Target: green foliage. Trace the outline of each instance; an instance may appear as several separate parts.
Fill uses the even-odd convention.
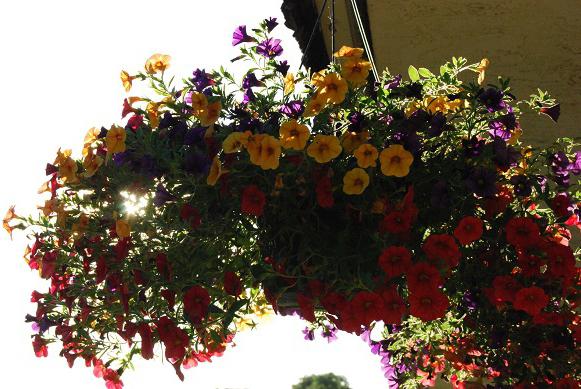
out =
[[[302,378],[299,383],[292,386],[292,389],[350,389],[349,385],[345,377],[336,375],[332,373],[326,373],[328,374],[314,375],[306,376]]]

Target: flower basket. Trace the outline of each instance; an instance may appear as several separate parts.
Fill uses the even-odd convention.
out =
[[[199,69],[181,83],[168,76],[169,56],[157,54],[146,61],[145,72],[120,75],[128,93],[135,82],[149,83],[152,95],[126,98],[123,108],[124,125],[89,130],[80,159],[73,158],[70,150],[58,151],[55,161],[47,165],[46,200],[39,217],[18,216],[11,207],[2,224],[9,231],[26,229],[33,243],[25,253],[29,266],[50,282],[48,290],[31,294],[38,311],[26,317],[39,329],[32,339],[36,356],[47,356],[48,344],[57,341],[70,366],[80,357],[111,387],[122,387],[120,377],[136,356],[153,359],[157,344],[183,380],[182,367],[191,367],[222,354],[237,332],[266,313],[296,311],[309,322],[305,335],[308,340],[319,326],[330,339],[338,329],[363,336],[381,360],[391,387],[433,385],[437,376],[460,388],[487,382],[498,387],[573,387],[578,378],[580,319],[576,312],[579,250],[570,238],[579,227],[579,185],[575,177],[581,173],[581,155],[573,139],[560,139],[544,150],[522,144],[519,117],[527,109],[557,120],[560,106],[542,90],[522,101],[513,96],[507,79],[484,86],[488,59],[472,64],[456,57],[436,71],[409,66],[409,81],[385,71],[379,80],[368,82],[370,67],[361,49],[343,47],[326,70],[312,74],[302,70],[292,72],[281,59],[281,42],[270,35],[277,22],[269,18],[250,36],[243,25],[234,32],[233,44],[242,48],[235,61],[247,61],[250,70],[238,78],[223,69],[209,73]],[[369,339],[372,328],[381,329],[382,339]]]

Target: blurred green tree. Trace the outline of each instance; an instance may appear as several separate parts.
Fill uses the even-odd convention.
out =
[[[328,374],[314,375],[306,376],[302,378],[298,384],[293,385],[292,389],[350,389],[348,382],[345,377],[339,376],[332,373],[326,373]]]

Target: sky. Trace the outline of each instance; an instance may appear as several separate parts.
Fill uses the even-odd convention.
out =
[[[189,76],[195,67],[210,69],[222,65],[237,69],[228,61],[238,53],[230,46],[233,29],[240,24],[255,26],[264,18],[274,16],[282,20],[279,0],[246,0],[178,1],[122,0],[114,1],[14,0],[1,3],[0,22],[0,163],[2,174],[0,190],[0,214],[14,204],[19,215],[33,213],[43,199],[35,193],[45,179],[44,169],[47,162],[53,162],[57,147],[70,148],[79,156],[85,132],[91,127],[108,126],[119,121],[124,93],[118,77],[122,68],[132,73],[141,69],[146,59],[155,52],[172,55],[170,72],[180,78]],[[126,388],[267,389],[288,389],[304,375],[332,372],[346,377],[353,389],[387,388],[378,358],[370,353],[368,346],[356,336],[340,332],[338,341],[328,344],[320,338],[313,342],[303,340],[304,323],[296,317],[277,317],[253,331],[240,333],[235,340],[236,346],[210,364],[203,364],[187,371],[184,384],[178,380],[169,364],[158,360],[137,362],[137,371],[127,371],[123,376]],[[48,284],[29,269],[21,257],[28,240],[18,231],[11,242],[4,230],[0,232],[0,295],[2,299],[0,369],[3,373],[3,388],[8,382],[19,388],[104,388],[104,381],[93,377],[91,371],[80,361],[70,370],[64,359],[58,356],[59,347],[49,347],[49,357],[40,359],[34,356],[30,336],[32,331],[24,319],[25,313],[34,313],[35,305],[29,302],[31,290],[46,290]],[[295,71],[300,61],[300,51],[290,31],[281,24],[274,32],[283,40],[284,56]]]

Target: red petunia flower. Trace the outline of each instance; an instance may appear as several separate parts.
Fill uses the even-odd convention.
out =
[[[51,276],[55,273],[58,253],[55,251],[51,251],[44,254],[40,263],[41,274],[40,274],[42,278],[47,279],[51,278]]]
[[[383,311],[382,320],[387,324],[401,324],[402,317],[405,313],[407,308],[404,301],[400,295],[399,295],[396,290],[394,286],[381,293],[384,308]]]
[[[338,316],[340,312],[343,307],[347,305],[346,302],[346,298],[342,295],[338,293],[334,292],[330,292],[323,296],[320,300],[322,305],[328,313]]]
[[[105,256],[101,255],[102,256],[99,256],[96,262],[96,278],[95,282],[98,284],[105,280],[108,272],[108,268],[107,263]]]
[[[168,258],[166,254],[164,253],[159,253],[156,255],[156,259],[155,261],[157,270],[161,276],[161,277],[167,281],[169,281],[172,275],[172,271],[170,263],[168,262]]]
[[[138,332],[142,340],[141,345],[141,354],[144,359],[150,359],[154,357],[153,350],[154,345],[152,338],[152,331],[149,324],[143,322],[139,324],[137,328],[137,332]]]
[[[426,240],[422,246],[423,251],[425,252],[429,260],[439,264],[442,262],[446,263],[451,267],[456,267],[459,263],[461,256],[459,248],[452,236],[445,234],[431,234]]]
[[[506,226],[506,239],[512,246],[523,248],[529,247],[537,244],[540,238],[540,231],[538,226],[532,219],[525,217],[518,217],[510,219]]]
[[[442,279],[437,268],[425,262],[421,262],[412,266],[406,273],[408,287],[412,293],[419,292],[423,290],[430,290],[428,291],[436,290],[442,283]]]
[[[400,246],[390,246],[382,251],[378,259],[379,265],[389,278],[397,277],[405,272],[412,264],[412,254],[407,248]]]
[[[424,321],[431,321],[440,318],[444,316],[449,306],[449,300],[443,293],[436,289],[432,290],[425,289],[417,291],[411,293],[409,297],[410,307],[410,314]]]
[[[163,289],[160,293],[163,298],[167,301],[169,309],[173,310],[174,307],[176,302],[175,300],[176,298],[176,294],[174,291],[167,289]]]
[[[333,207],[334,203],[333,193],[332,188],[332,182],[330,176],[324,175],[318,179],[315,189],[316,193],[317,202],[321,208],[329,208]]]
[[[568,217],[571,213],[571,200],[567,193],[560,193],[552,199],[550,206],[558,217]]]
[[[189,222],[192,229],[197,229],[201,224],[201,218],[200,211],[196,208],[188,204],[183,204],[180,210],[180,217],[184,222]]]
[[[350,303],[351,308],[358,318],[359,324],[366,326],[370,324],[372,321],[381,320],[384,307],[383,299],[376,293],[364,291],[359,291],[353,298]]]
[[[141,115],[133,114],[135,115],[131,116],[127,123],[127,127],[128,127],[134,132],[136,132],[143,123],[143,116]]]
[[[556,389],[579,389],[580,385],[579,381],[578,381],[573,378],[569,377],[567,378],[563,378],[556,382],[556,386],[555,384]]]
[[[107,389],[122,389],[123,387],[123,383],[120,378],[119,374],[115,370],[107,368],[104,372],[103,375],[103,379],[105,380],[106,386]]]
[[[196,324],[199,324],[203,318],[207,316],[208,309],[210,302],[210,297],[206,289],[198,285],[190,287],[183,297],[184,311],[190,320]]]
[[[157,323],[157,328],[160,340],[163,342],[166,348],[165,353],[166,358],[169,359],[180,360],[185,356],[186,348],[189,343],[189,339],[186,333],[175,324],[171,319],[166,316],[162,316]]]
[[[538,255],[530,254],[524,251],[519,251],[517,258],[518,265],[521,269],[524,276],[531,277],[535,277],[540,275],[540,269],[543,264],[542,260]]]
[[[515,298],[514,303],[514,308],[520,310],[524,311],[530,315],[535,316],[539,314],[543,308],[547,306],[549,299],[542,288],[534,286],[533,287],[523,288],[518,291]]]
[[[471,216],[467,216],[460,220],[458,225],[454,231],[454,237],[463,245],[467,245],[481,238],[483,231],[483,224],[482,220],[476,217]]]
[[[572,251],[571,247],[562,245],[557,243],[552,243],[547,247],[548,261],[548,270],[547,274],[553,277],[567,279],[574,276],[576,263],[573,251]]]
[[[241,208],[242,212],[250,215],[257,216],[262,216],[266,202],[266,197],[264,193],[255,185],[248,185],[243,191],[242,195]]]
[[[386,214],[380,224],[379,230],[384,233],[399,234],[403,234],[409,232],[412,226],[413,219],[411,214],[405,212],[400,210],[395,210],[397,211],[392,211]]]
[[[227,270],[224,274],[224,290],[230,295],[235,297],[239,296],[242,292],[242,285],[240,279],[236,273]]]
[[[41,336],[37,335],[35,335],[32,343],[35,355],[39,358],[48,356],[48,349],[46,345],[48,343]]]
[[[313,302],[311,298],[301,293],[297,293],[297,302],[299,306],[301,314],[301,317],[308,321],[313,322],[315,321],[314,307]]]
[[[495,301],[491,302],[496,305],[506,302],[513,302],[517,293],[521,286],[515,278],[509,275],[505,275],[503,276],[496,276],[493,281],[493,294]]]

